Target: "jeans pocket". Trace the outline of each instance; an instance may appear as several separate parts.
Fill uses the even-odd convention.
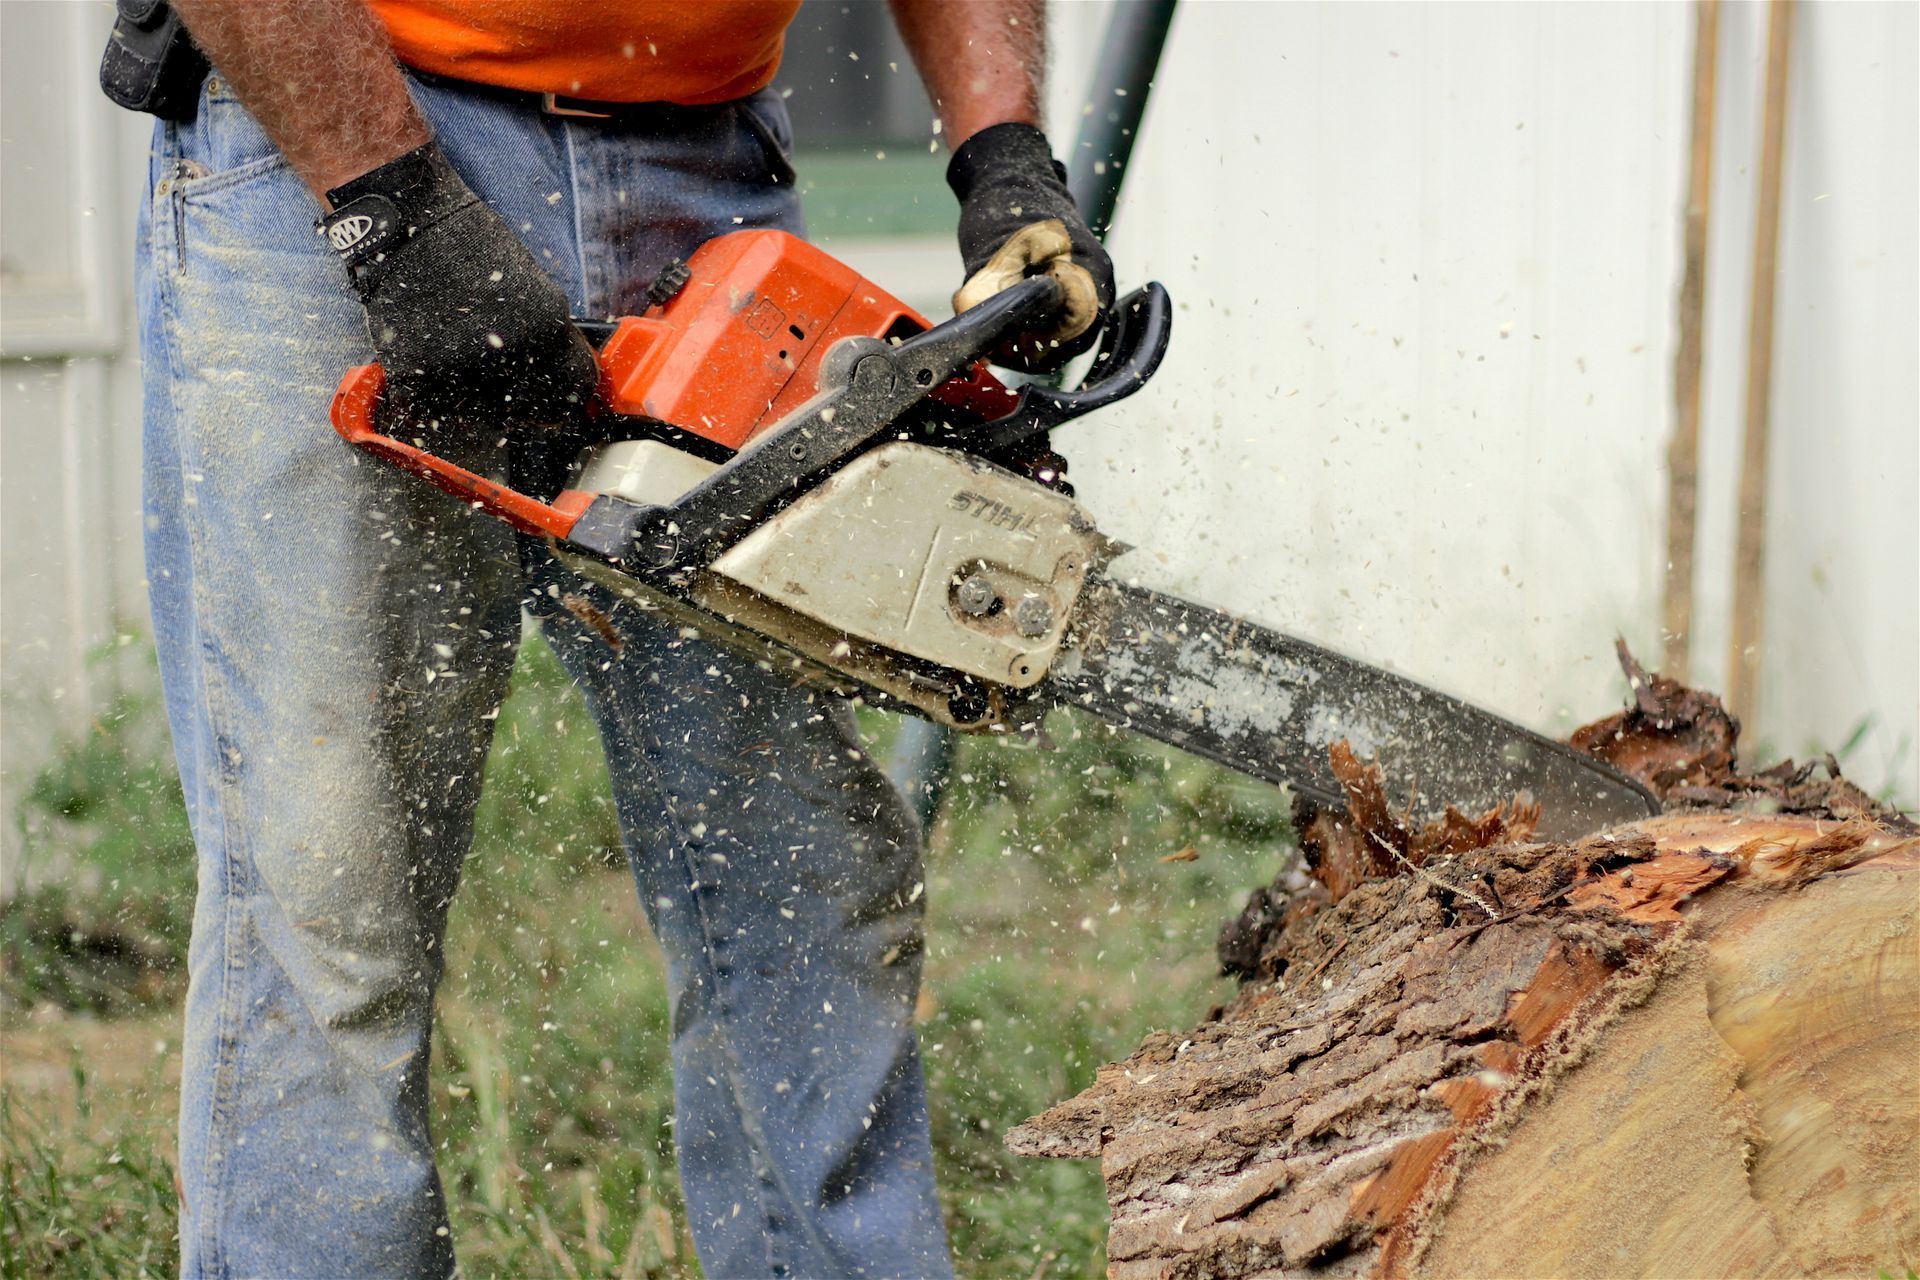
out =
[[[155,190],[154,219],[166,218],[173,232],[174,268],[178,273],[234,279],[235,283],[260,282],[290,273],[303,278],[316,273],[341,285],[345,281],[315,229],[323,209],[268,135],[216,76],[208,81],[196,122],[179,130],[169,166]]]
[[[242,187],[259,179],[287,171],[290,167],[285,158],[277,154],[259,157],[230,168],[210,170],[192,160],[183,160],[176,165],[172,179],[167,184],[174,199],[182,205],[204,201],[221,192]]]
[[[764,92],[739,100],[733,106],[741,124],[760,146],[767,164],[767,180],[774,186],[792,186],[797,178],[791,155],[791,135],[784,107],[777,98]]]
[[[199,114],[193,126],[183,132],[183,155],[194,171],[177,176],[173,190],[182,198],[188,200],[288,168],[287,159],[217,73],[204,84]]]

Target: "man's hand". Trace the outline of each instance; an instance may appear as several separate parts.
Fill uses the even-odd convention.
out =
[[[591,350],[569,324],[566,299],[504,223],[465,186],[433,145],[378,21],[364,0],[173,0],[190,34],[329,212],[325,220],[329,242],[341,254],[367,311],[372,342],[389,378],[388,410],[409,424],[438,419],[501,427],[568,420],[592,393],[595,374]]]
[[[327,192],[333,211],[322,221],[329,242],[344,260],[366,310],[371,340],[387,376],[386,412],[407,424],[438,422],[505,427],[567,423],[577,417],[594,391],[596,367],[592,350],[569,321],[567,300],[501,219],[468,188],[431,142]]]
[[[1002,123],[979,131],[955,152],[946,179],[961,203],[959,239],[967,279],[952,301],[956,312],[964,311],[1030,275],[1046,273],[1062,284],[1067,299],[1055,327],[1018,337],[996,360],[1028,371],[1054,369],[1092,344],[1098,324],[1115,299],[1112,261],[1079,212],[1065,184],[1065,174],[1038,128],[1026,123]]]
[[[1056,327],[1018,339],[993,357],[1002,364],[1033,370],[1052,369],[1092,343],[1101,314],[1112,305],[1115,293],[1111,262],[1077,210],[1039,125],[1044,64],[1045,5],[1042,0],[891,0],[896,21],[955,153],[947,177],[962,205],[959,238],[967,279],[953,300],[956,311],[969,308],[1030,274],[1052,274],[1066,289],[1069,304]]]

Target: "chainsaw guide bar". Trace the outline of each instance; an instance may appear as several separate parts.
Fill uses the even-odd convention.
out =
[[[1483,812],[1526,792],[1541,805],[1540,837],[1559,840],[1647,816],[1657,806],[1648,793],[1598,760],[1418,683],[1225,613],[1138,586],[1100,579],[1089,585],[1068,656],[1055,665],[1047,688],[1052,700],[1328,804],[1345,802],[1330,766],[1328,747],[1344,738],[1359,756],[1377,761],[1398,808],[1425,815],[1452,804],[1468,813]]]

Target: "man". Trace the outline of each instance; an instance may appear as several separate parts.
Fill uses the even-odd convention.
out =
[[[566,317],[637,312],[653,273],[711,236],[744,227],[800,228],[781,99],[768,89],[797,0],[175,0],[180,17],[212,65],[192,123],[158,126],[137,262],[146,378],[146,499],[152,610],[171,724],[201,860],[187,1014],[180,1151],[184,1272],[199,1275],[444,1276],[454,1260],[427,1128],[428,1033],[444,927],[528,598],[598,721],[634,875],[669,964],[680,1164],[691,1225],[709,1276],[939,1275],[948,1272],[911,1011],[918,981],[923,897],[917,834],[898,796],[854,746],[848,710],[614,603],[460,504],[345,447],[324,424],[324,404],[342,369],[377,358],[389,372],[389,410],[471,469],[502,473],[591,395],[593,359]],[[1022,353],[1042,366],[1085,344],[1112,295],[1111,268],[1069,200],[1038,123],[1043,16],[1039,0],[894,0],[900,26],[952,142],[968,305],[1033,269],[1056,273],[1072,296],[1057,328],[1022,340]],[[617,648],[554,602],[585,594],[620,632]]]

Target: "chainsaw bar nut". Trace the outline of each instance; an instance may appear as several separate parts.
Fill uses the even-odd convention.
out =
[[[999,600],[991,584],[983,575],[975,574],[963,580],[956,589],[955,598],[960,608],[971,616],[980,617],[988,615]]]
[[[1046,634],[1053,624],[1052,611],[1047,599],[1035,594],[1030,594],[1023,597],[1014,609],[1014,620],[1017,629],[1023,637],[1036,638]]]

